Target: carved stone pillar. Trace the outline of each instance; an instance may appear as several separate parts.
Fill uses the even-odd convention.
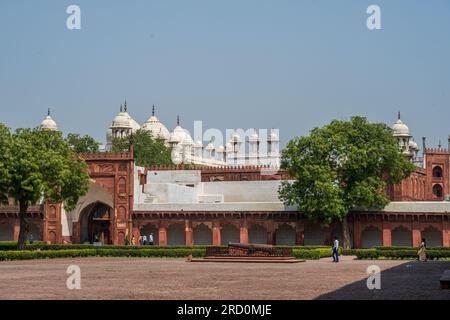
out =
[[[240,243],[243,244],[248,244],[248,226],[247,221],[243,220],[240,226]]]
[[[159,246],[167,246],[167,230],[166,226],[160,226],[159,229]]]
[[[384,221],[383,224],[383,246],[392,246],[391,229],[391,224],[388,222]]]
[[[419,247],[421,242],[421,233],[420,222],[418,221],[413,221],[412,226],[412,241],[413,247]]]
[[[212,229],[213,235],[212,239],[214,247],[215,246],[220,246],[221,244],[221,231],[220,222],[218,221],[214,221],[212,225],[213,226]]]
[[[194,243],[193,235],[193,231],[192,226],[189,220],[185,220],[185,242],[186,246],[192,246]]]

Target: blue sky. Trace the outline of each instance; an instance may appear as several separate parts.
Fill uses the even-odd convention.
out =
[[[39,125],[49,106],[62,131],[89,134],[103,142],[106,130],[123,100],[127,99],[130,113],[141,124],[150,116],[152,103],[157,106],[157,116],[172,130],[178,113],[181,117],[183,126],[192,131],[193,120],[203,120],[205,128],[279,128],[283,143],[294,136],[306,134],[313,127],[322,125],[335,118],[346,119],[353,115],[365,115],[372,121],[394,122],[399,109],[418,142],[424,134],[432,145],[441,139],[444,145],[450,132],[450,0],[421,1],[415,0],[353,0],[330,1],[310,0],[153,0],[144,1],[64,0],[0,0],[0,120],[13,128]],[[367,8],[372,3],[381,7],[382,30],[369,31],[366,26]],[[66,9],[71,3],[81,7],[81,30],[69,31],[66,27]]]

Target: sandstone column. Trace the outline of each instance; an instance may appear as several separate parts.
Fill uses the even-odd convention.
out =
[[[412,241],[413,247],[419,247],[421,242],[421,235],[420,222],[418,221],[413,221],[412,226]]]
[[[391,226],[389,222],[384,221],[383,224],[383,246],[392,246],[391,230]]]
[[[212,225],[213,227],[212,231],[213,233],[213,239],[212,237],[213,245],[216,246],[220,246],[221,244],[221,231],[220,222],[218,221],[214,221]]]
[[[242,221],[240,228],[240,243],[243,244],[248,244],[248,226],[247,221]]]
[[[167,246],[167,230],[166,226],[160,226],[159,229],[159,246]]]
[[[192,246],[194,243],[193,235],[193,231],[192,226],[189,220],[185,220],[185,245],[188,246]]]

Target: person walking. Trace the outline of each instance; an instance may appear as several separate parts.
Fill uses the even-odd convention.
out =
[[[428,261],[427,260],[426,253],[426,242],[424,238],[423,238],[419,248],[418,255],[419,257],[419,261],[424,262]]]
[[[333,261],[334,262],[338,263],[339,261],[339,242],[337,238],[338,237],[334,237],[332,249]]]
[[[148,244],[152,246],[154,245],[154,240],[153,233],[150,233],[149,237],[148,238]]]
[[[147,239],[146,235],[143,235],[142,238],[142,245],[146,245],[147,243]]]
[[[134,235],[133,235],[131,240],[131,244],[132,246],[136,246],[136,239]]]

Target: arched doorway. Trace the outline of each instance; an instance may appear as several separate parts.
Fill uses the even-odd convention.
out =
[[[108,244],[112,243],[111,230],[112,212],[112,208],[100,202],[97,202],[90,205],[83,210],[80,216],[81,218],[80,222],[81,232],[81,243],[87,243],[100,242],[103,244]]]
[[[239,229],[235,226],[231,224],[226,224],[222,227],[221,232],[221,244],[223,245],[227,245],[230,243],[240,243],[240,233]]]
[[[212,245],[212,231],[205,224],[201,224],[197,226],[196,226],[193,231],[194,243],[196,245]]]
[[[153,236],[153,244],[157,246],[158,244],[159,246],[159,231],[157,227],[155,225],[151,224],[146,224],[140,231],[140,235],[143,236],[145,235],[148,240],[151,233]]]
[[[40,227],[36,224],[30,223],[29,226],[28,239],[32,239],[31,238],[35,241],[39,241],[42,240],[42,232]]]
[[[394,229],[391,236],[392,238],[392,246],[399,246],[412,247],[412,235],[411,231],[406,228],[400,226]]]
[[[255,224],[250,227],[248,231],[249,243],[252,244],[267,244],[267,233],[266,229],[262,226],[258,224]]]
[[[368,226],[370,227],[365,228],[361,235],[361,244],[362,248],[371,248],[379,246],[382,246],[383,241],[382,240],[382,232],[380,229],[373,226]]]
[[[168,245],[175,246],[183,246],[186,244],[185,235],[185,228],[184,224],[180,223],[174,223],[169,226],[167,230],[167,241]]]
[[[325,241],[325,234],[320,225],[321,224],[315,223],[309,223],[305,226],[304,237],[304,245],[320,245],[320,246],[324,245]]]
[[[4,223],[0,223],[0,241],[13,241],[14,239],[14,229],[13,225],[11,225]]]
[[[441,233],[438,229],[431,227],[427,227],[421,234],[422,238],[424,238],[426,242],[426,246],[429,247],[440,247],[443,245],[442,236],[442,231]]]
[[[285,245],[294,246],[296,243],[296,234],[295,229],[291,226],[287,224],[281,224],[276,231],[275,239],[276,245]]]

